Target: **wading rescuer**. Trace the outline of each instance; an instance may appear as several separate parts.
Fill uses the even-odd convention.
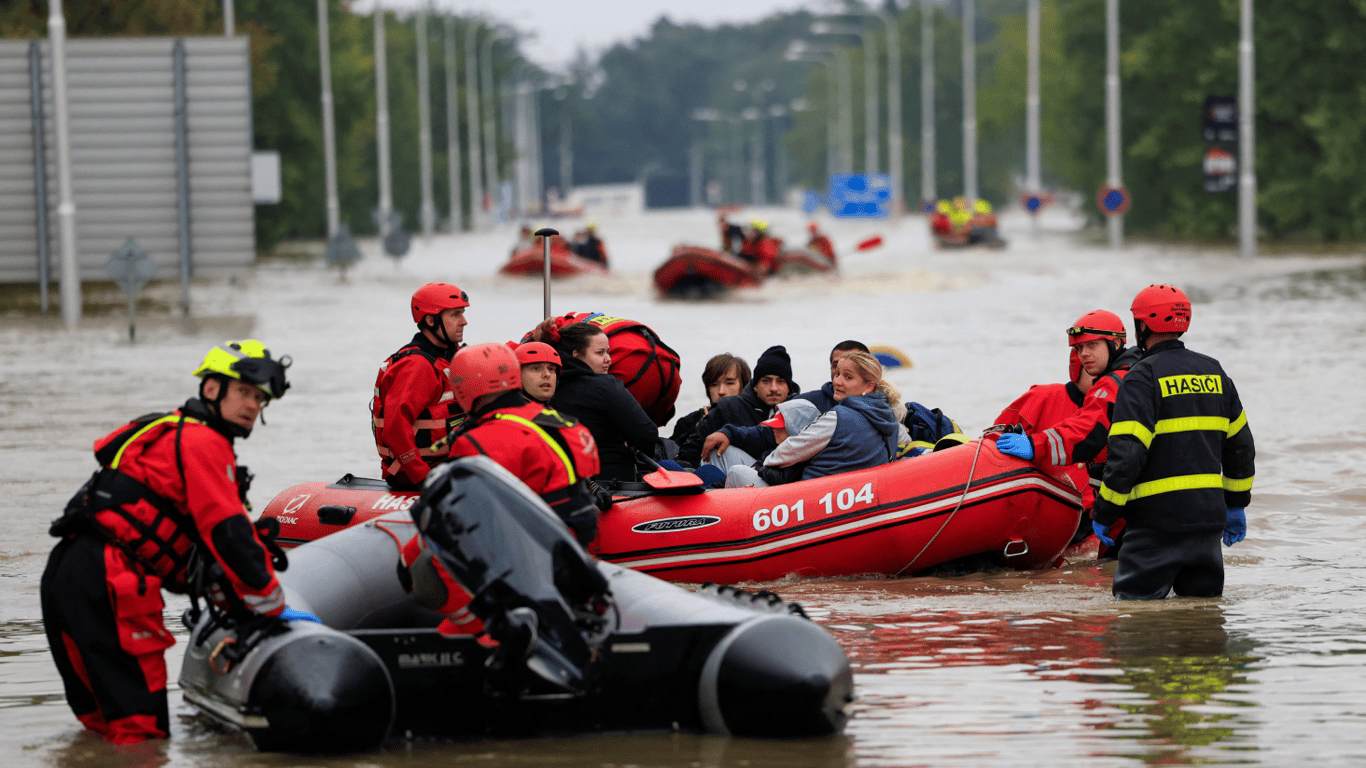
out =
[[[456,286],[445,283],[430,283],[418,289],[411,299],[411,314],[419,330],[408,343],[386,359],[379,368],[371,407],[373,432],[382,466],[382,477],[394,490],[414,490],[420,487],[430,469],[446,458],[443,439],[448,435],[450,419],[461,412],[453,407],[453,400],[446,374],[450,359],[462,342],[469,300],[467,294]]]
[[[470,346],[460,351],[451,362],[449,374],[456,404],[470,415],[452,435],[450,457],[486,455],[518,477],[560,517],[585,546],[596,537],[598,508],[587,479],[600,471],[597,447],[589,430],[574,419],[537,402],[528,402],[521,392],[521,367],[517,355],[505,345],[489,343]]]
[[[1137,356],[1135,351],[1125,347],[1127,337],[1123,322],[1118,316],[1105,310],[1094,310],[1081,316],[1067,329],[1068,343],[1071,348],[1069,369],[1071,381],[1067,384],[1033,386],[997,417],[996,424],[1018,424],[1024,428],[1024,434],[1007,433],[1000,436],[996,445],[1000,452],[1044,465],[1059,466],[1087,463],[1087,480],[1084,501],[1089,507],[1100,484],[1106,460],[1106,448],[1114,404],[1121,382]],[[1084,518],[1076,540],[1080,540],[1093,531],[1090,521]]]
[[[115,745],[168,736],[167,673],[163,651],[175,642],[162,620],[164,604],[160,589],[209,596],[226,610],[287,619],[318,619],[287,607],[267,548],[243,508],[250,475],[236,460],[232,441],[248,437],[265,404],[285,393],[288,358],[274,359],[258,340],[228,342],[211,350],[193,374],[201,378],[198,396],[171,413],[142,416],[94,443],[99,471],[73,498],[50,532],[60,537],[41,580],[41,605],[49,645],[65,687],[66,700],[80,721]]]
[[[1111,590],[1120,599],[1163,599],[1173,589],[1178,596],[1209,597],[1222,595],[1224,577],[1220,540],[1229,547],[1243,539],[1246,532],[1245,512],[1254,478],[1255,444],[1234,384],[1215,359],[1188,350],[1178,338],[1191,326],[1191,305],[1185,293],[1169,285],[1152,285],[1139,292],[1132,303],[1136,340],[1145,353],[1131,368],[1118,392],[1108,443],[1109,456],[1093,513],[1097,535],[1104,541],[1106,527],[1122,517],[1128,522]]]

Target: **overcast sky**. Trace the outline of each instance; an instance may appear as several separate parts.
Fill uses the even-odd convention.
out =
[[[507,23],[536,36],[521,46],[523,54],[547,69],[562,70],[581,47],[594,58],[613,44],[645,36],[653,22],[664,14],[677,23],[690,22],[707,25],[756,20],[777,12],[806,8],[814,10],[827,7],[830,0],[431,0],[434,7],[461,15],[476,14]],[[427,3],[422,0],[382,0],[384,9],[410,10]],[[352,7],[356,13],[369,14],[374,9],[374,0],[357,0]]]

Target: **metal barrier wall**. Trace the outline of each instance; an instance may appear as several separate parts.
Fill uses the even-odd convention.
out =
[[[82,280],[108,280],[103,268],[111,253],[130,236],[158,262],[157,280],[226,274],[254,263],[254,211],[251,188],[251,100],[248,37],[168,37],[164,38],[79,38],[67,40],[73,194],[76,207],[77,255]],[[47,279],[57,280],[57,191],[49,52],[46,40],[0,40],[0,283],[40,282],[45,262]]]

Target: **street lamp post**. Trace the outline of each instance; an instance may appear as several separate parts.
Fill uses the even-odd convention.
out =
[[[455,25],[453,16],[445,16],[444,50],[446,74],[447,145],[449,199],[450,215],[450,229],[453,234],[462,230],[464,219],[463,190],[458,121],[459,114],[456,62]]]
[[[964,164],[964,195],[968,201],[968,205],[972,206],[978,198],[977,142],[975,40],[975,0],[962,0],[963,49],[963,142]]]
[[[1107,49],[1106,84],[1107,99],[1106,106],[1107,152],[1107,185],[1113,188],[1121,187],[1122,181],[1120,137],[1120,97],[1118,0],[1106,0],[1107,27],[1106,32]],[[1109,243],[1112,249],[1121,249],[1123,241],[1123,216],[1111,214],[1108,218]]]
[[[481,24],[475,21],[468,21],[466,28],[465,53],[467,138],[468,142],[468,161],[471,203],[470,208],[470,229],[480,229],[483,219],[481,210],[485,196],[484,182],[482,175],[478,82],[477,71],[477,39]]]
[[[373,13],[374,25],[375,66],[377,109],[377,142],[379,185],[379,218],[378,227],[381,240],[389,234],[389,225],[392,212],[391,169],[388,104],[385,13],[381,5],[377,2]]]
[[[417,76],[419,120],[419,154],[421,201],[421,229],[424,238],[430,238],[434,232],[436,215],[433,194],[433,176],[431,164],[431,123],[427,20],[427,11],[420,7],[416,15]]]
[[[922,172],[921,195],[926,204],[932,204],[937,199],[936,182],[936,138],[935,111],[933,2],[929,0],[920,0],[921,32],[921,128]]]
[[[336,235],[340,224],[340,212],[337,175],[334,109],[330,61],[330,42],[328,8],[328,0],[316,0],[318,24],[321,83],[321,95],[325,182],[325,193],[328,239]]]

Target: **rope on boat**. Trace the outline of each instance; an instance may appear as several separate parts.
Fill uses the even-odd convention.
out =
[[[994,425],[984,430],[979,439],[965,485],[955,506],[939,529],[922,548],[907,564],[897,571],[895,575],[899,577],[911,568],[923,554],[937,539],[950,522],[965,500],[973,478],[978,459],[987,435],[996,432],[1003,432],[1009,429],[1011,425]]]

